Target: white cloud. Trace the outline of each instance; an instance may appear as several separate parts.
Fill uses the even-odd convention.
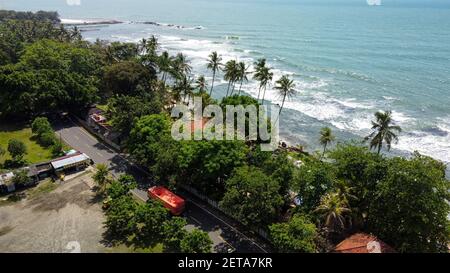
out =
[[[66,0],[67,5],[72,6],[77,6],[81,5],[81,0]]]

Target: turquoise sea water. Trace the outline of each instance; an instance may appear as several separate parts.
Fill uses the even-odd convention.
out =
[[[163,46],[174,54],[180,51],[186,54],[191,60],[195,73],[210,76],[205,67],[207,54],[216,49],[226,60],[234,58],[250,63],[264,56],[275,70],[275,79],[284,74],[290,74],[296,81],[297,95],[287,103],[281,119],[282,138],[289,142],[306,144],[310,149],[318,148],[317,135],[322,126],[331,126],[341,140],[352,138],[359,139],[368,134],[373,113],[378,110],[390,109],[394,111],[394,120],[405,130],[400,136],[400,142],[393,147],[396,154],[407,154],[416,150],[450,163],[450,1],[416,0],[383,0],[381,6],[368,6],[365,0],[140,0],[33,0],[0,0],[1,8],[24,10],[57,10],[63,19],[121,19],[125,24],[84,28],[83,36],[89,40],[101,39],[127,41],[136,41],[154,34],[158,36]],[[251,95],[257,96],[257,84],[251,80],[243,89]],[[270,88],[267,98],[276,104],[280,101],[274,90]],[[159,22],[159,25],[142,24],[143,21]],[[67,5],[77,3],[81,5]]]

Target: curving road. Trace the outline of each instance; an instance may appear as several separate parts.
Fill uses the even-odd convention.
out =
[[[185,216],[188,221],[187,229],[191,229],[197,227],[207,232],[213,241],[215,252],[228,252],[231,250],[242,253],[268,253],[269,247],[241,229],[238,224],[224,215],[187,193],[183,193],[182,197],[186,199],[187,203]],[[86,154],[96,163],[108,164],[112,176],[117,177],[124,173],[133,175],[140,185],[133,192],[136,196],[147,201],[146,189],[152,185],[150,175],[143,170],[126,159],[125,155],[116,152],[105,145],[68,117],[53,122],[55,131],[64,141],[75,149]]]

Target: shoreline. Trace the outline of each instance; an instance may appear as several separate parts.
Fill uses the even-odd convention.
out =
[[[296,134],[292,134],[289,132],[280,133],[280,141],[284,142],[289,146],[294,146],[301,145],[305,146],[306,151],[314,152],[317,145],[316,144],[310,145],[311,139],[308,140],[304,138],[298,142],[297,140],[298,138]],[[401,149],[394,146],[392,151],[392,155],[385,153],[388,156],[400,156],[408,158],[415,152],[413,150]],[[152,21],[130,21],[131,24],[153,25],[159,27],[168,27],[175,28],[176,25],[169,24],[165,24]],[[444,163],[447,167],[446,171],[447,177],[450,177],[450,163],[442,159],[434,157],[430,152],[426,152],[425,148],[421,150],[421,154],[429,156],[434,158]],[[345,141],[355,139],[363,138],[363,136],[356,134],[351,130],[346,130],[338,128],[335,130],[344,134],[349,134],[354,135],[354,138],[345,138]],[[112,20],[101,20],[93,21],[81,19],[82,20],[78,20],[86,23],[85,25],[92,24],[98,24],[101,22],[111,22],[114,24],[121,23],[125,23],[120,21]],[[310,116],[297,109],[291,108],[288,106],[285,108],[308,116]],[[249,97],[256,98],[251,92],[246,91],[243,86],[243,90]],[[108,41],[119,41],[122,39],[115,39],[110,37]],[[268,98],[266,101],[276,105],[276,103],[274,103]],[[370,124],[370,120],[367,120],[367,124]],[[158,36],[158,31],[154,33]],[[198,39],[198,37],[194,37],[193,39]],[[70,20],[68,19],[61,19],[64,20]],[[322,124],[319,121],[318,124]],[[315,137],[312,134],[311,137]],[[188,55],[188,57],[193,57]],[[195,50],[194,48],[191,50]],[[216,85],[219,86],[220,84]]]

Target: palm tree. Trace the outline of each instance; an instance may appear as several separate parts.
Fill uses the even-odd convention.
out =
[[[77,26],[75,26],[70,32],[70,39],[73,40],[78,40],[78,41],[82,39],[81,31],[79,30]]]
[[[326,151],[327,145],[328,145],[335,140],[335,136],[333,135],[332,131],[329,127],[325,127],[321,129],[320,134],[320,138],[319,140],[321,144],[324,147],[322,156],[324,156]]]
[[[255,73],[253,77],[253,79],[258,81],[260,82],[258,94],[258,98],[257,98],[259,101],[261,91],[262,89],[262,71],[265,67],[266,69],[266,59],[263,58],[254,63],[255,69]]]
[[[222,65],[221,60],[222,62],[222,57],[215,51],[209,55],[209,59],[207,67],[208,69],[212,70],[213,74],[213,76],[211,88],[210,93],[209,95],[211,96],[213,91],[216,73],[220,70],[220,68]]]
[[[228,85],[226,97],[228,97],[229,91],[230,91],[230,87],[233,85],[236,80],[236,70],[237,62],[234,60],[230,60],[225,64],[224,73],[225,71],[224,78],[227,82],[228,80]]]
[[[148,41],[147,40],[146,47],[147,53],[151,53],[152,55],[156,55],[156,51],[158,50],[160,45],[157,38],[153,35],[152,35]]]
[[[266,67],[262,69],[261,74],[261,78],[260,85],[261,85],[263,89],[262,104],[264,104],[265,97],[267,85],[273,80],[273,72],[270,71],[270,68]]]
[[[190,99],[193,94],[194,88],[192,85],[192,79],[191,79],[186,76],[184,76],[181,80],[177,81],[177,82],[174,88],[176,91],[184,94],[184,102],[189,102]]]
[[[167,73],[170,73],[172,65],[172,61],[167,51],[164,51],[158,59],[158,64],[160,71],[164,72],[163,73],[162,76],[162,80],[164,83],[165,86],[167,78]]]
[[[175,78],[181,79],[185,76],[189,76],[191,72],[192,68],[189,64],[189,62],[186,57],[183,53],[178,53],[175,58],[174,58],[172,63],[174,72],[177,77]]]
[[[198,89],[200,93],[206,92],[207,90],[207,86],[206,81],[204,75],[201,75],[196,81],[196,86]]]
[[[147,50],[147,39],[143,38],[142,39],[138,45],[139,46],[139,50],[141,54],[145,53]]]
[[[94,175],[92,177],[93,179],[97,184],[98,191],[103,194],[106,190],[106,188],[109,183],[109,176],[108,167],[104,164],[97,164],[96,167],[96,171]]]
[[[341,198],[341,196],[337,193],[330,193],[323,196],[320,205],[313,211],[319,214],[320,218],[322,218],[324,225],[331,231],[336,232],[345,229],[347,220],[351,223],[351,219],[349,217],[351,210],[348,205],[347,200]]]
[[[284,106],[285,101],[286,97],[290,98],[291,97],[295,94],[295,92],[293,88],[295,88],[295,85],[293,80],[289,79],[289,77],[285,75],[283,75],[276,83],[275,90],[276,88],[279,92],[280,96],[282,96],[283,97],[282,104],[280,108],[278,117],[278,119]]]
[[[242,86],[244,81],[248,83],[248,79],[247,75],[249,74],[248,69],[249,67],[243,62],[239,62],[237,65],[237,71],[236,69],[237,76],[237,80],[241,81],[240,82],[240,85],[238,93],[238,95],[240,95]]]
[[[355,191],[355,187],[351,187],[349,182],[347,182],[344,180],[338,179],[334,181],[335,189],[336,187],[336,192],[340,197],[341,199],[347,201],[349,204],[351,201],[355,201],[358,200],[358,197],[352,193]]]
[[[370,135],[365,138],[366,141],[372,138],[370,142],[370,149],[376,148],[379,155],[382,148],[384,140],[387,145],[388,151],[390,150],[392,141],[398,142],[398,136],[394,131],[399,133],[403,130],[398,126],[392,125],[392,111],[386,111],[384,112],[379,111],[375,113],[376,120],[372,122],[372,130],[374,130]]]

